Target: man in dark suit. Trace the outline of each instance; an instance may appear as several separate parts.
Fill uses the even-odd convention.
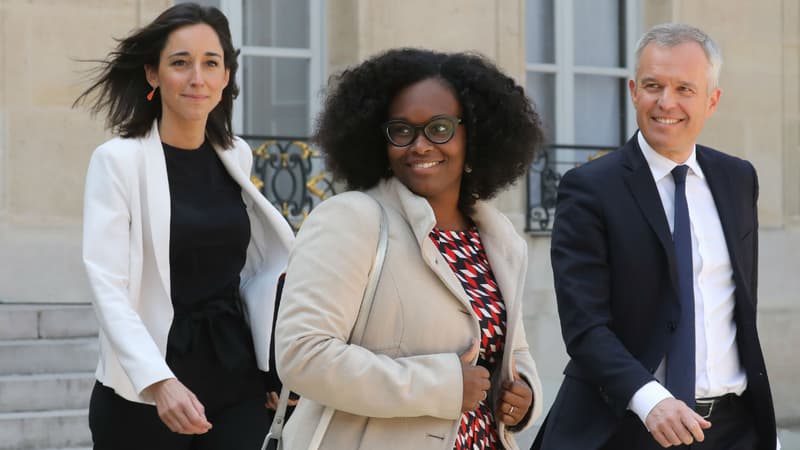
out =
[[[667,24],[650,29],[640,40],[636,53],[636,75],[628,83],[640,130],[621,149],[566,173],[560,183],[551,252],[561,327],[570,360],[564,371],[565,380],[532,448],[563,450],[581,449],[636,450],[676,446],[684,448],[717,450],[746,449],[771,450],[778,448],[772,399],[756,327],[757,279],[757,176],[751,163],[696,144],[696,138],[719,103],[721,92],[717,85],[721,60],[717,45],[702,31],[685,25]]]

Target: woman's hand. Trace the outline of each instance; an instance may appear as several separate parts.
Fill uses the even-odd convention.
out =
[[[279,392],[272,391],[267,393],[267,400],[265,404],[265,407],[272,410],[277,410],[278,405],[279,401]],[[294,399],[290,397],[287,402],[287,406],[294,406],[298,404],[299,399]]]
[[[152,395],[155,401],[159,417],[172,432],[183,434],[204,434],[213,427],[207,420],[204,411],[204,407],[193,393],[174,377],[151,384],[147,389]]]
[[[464,412],[475,410],[479,405],[479,403],[487,398],[487,391],[491,388],[490,379],[490,374],[487,369],[481,366],[473,366],[472,362],[479,353],[480,348],[478,339],[474,337],[471,347],[459,356],[462,367],[463,390],[461,411]]]
[[[507,426],[515,426],[525,417],[533,401],[533,393],[531,387],[519,376],[512,356],[512,372],[514,381],[507,380],[503,383],[502,390],[502,394],[495,413],[495,417]]]

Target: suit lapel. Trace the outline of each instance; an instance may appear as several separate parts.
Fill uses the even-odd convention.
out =
[[[661,199],[650,169],[643,156],[637,142],[637,136],[635,135],[622,149],[626,159],[624,164],[629,171],[624,177],[626,184],[650,226],[658,238],[666,255],[670,271],[670,277],[673,284],[677,289],[677,276],[675,272],[674,249],[671,234]]]
[[[225,149],[214,147],[218,157],[231,177],[242,189],[243,200],[249,209],[252,205],[253,212],[257,213],[260,221],[266,221],[270,226],[259,231],[266,234],[262,238],[266,238],[270,245],[271,259],[278,261],[288,259],[288,250],[294,241],[294,234],[283,216],[270,204],[268,200],[251,181],[250,176],[240,158],[240,152],[234,149]],[[248,146],[246,151],[250,151]]]
[[[254,185],[250,182],[239,162],[236,156],[235,152],[215,147],[216,154],[229,174],[243,189],[251,198],[261,194],[256,190]]]
[[[171,296],[169,253],[170,242],[171,209],[169,185],[163,148],[158,131],[158,122],[154,121],[153,127],[148,135],[142,138],[142,143],[145,162],[145,184],[147,203],[144,213],[148,219],[157,269],[168,296]]]
[[[741,236],[739,228],[739,219],[741,215],[740,207],[733,194],[737,191],[731,180],[729,171],[720,166],[719,160],[710,152],[701,146],[697,146],[696,154],[698,163],[701,166],[716,206],[726,243],[737,289],[748,293],[747,298],[752,298],[741,278],[741,267],[738,248]]]
[[[216,154],[231,177],[242,189],[242,193],[245,197],[245,204],[253,204],[259,209],[259,213],[273,221],[274,217],[268,213],[268,210],[275,209],[270,206],[268,201],[258,190],[250,180],[249,175],[245,171],[240,162],[236,151],[219,148],[215,148]],[[281,217],[280,218],[281,223],[286,220]],[[276,228],[280,228],[278,224],[274,224]]]

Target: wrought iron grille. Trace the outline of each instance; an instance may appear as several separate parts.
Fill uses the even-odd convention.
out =
[[[311,210],[320,202],[336,193],[331,176],[325,169],[323,160],[318,151],[311,147],[307,137],[269,136],[246,135],[241,137],[247,141],[253,150],[254,159],[251,180],[267,199],[275,205],[296,232]]]
[[[549,145],[539,155],[529,168],[527,176],[527,197],[526,232],[533,234],[546,234],[551,233],[556,205],[558,184],[563,173],[584,163],[602,156],[614,149],[605,146],[567,145]]]
[[[267,199],[275,205],[296,232],[311,210],[323,200],[337,193],[330,173],[325,170],[323,159],[319,152],[311,147],[306,137],[242,135],[253,149],[254,161],[251,180]],[[526,232],[533,234],[548,234],[552,229],[559,182],[563,173],[576,166],[606,154],[614,149],[605,146],[559,145],[550,145],[543,150],[530,167],[526,178],[527,186],[527,197]]]

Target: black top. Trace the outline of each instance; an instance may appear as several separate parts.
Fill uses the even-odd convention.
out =
[[[211,145],[206,141],[196,150],[184,150],[163,143],[171,200],[170,257],[171,296],[175,313],[168,341],[168,361],[196,352],[210,352],[215,360],[231,371],[253,364],[252,340],[244,317],[239,292],[240,273],[245,263],[247,247],[250,239],[250,222],[241,194],[241,188],[230,176]],[[210,343],[210,349],[203,345],[198,346],[199,342]]]
[[[171,292],[173,303],[178,307],[190,307],[197,302],[202,302],[238,287],[240,274],[245,262],[247,246],[250,238],[250,223],[241,195],[241,188],[230,176],[207,140],[196,150],[185,150],[163,144],[165,154],[171,200],[170,256],[171,272]]]

